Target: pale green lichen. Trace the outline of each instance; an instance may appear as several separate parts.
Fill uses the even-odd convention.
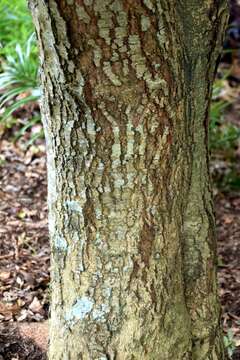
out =
[[[77,4],[76,5],[76,12],[79,19],[80,20],[84,22],[85,24],[89,24],[90,20],[90,17],[84,8],[84,7]]]
[[[143,78],[144,72],[145,74],[148,70],[146,66],[146,60],[142,55],[141,48],[141,44],[139,35],[135,34],[136,35],[130,35],[128,38],[129,47],[130,47],[131,58],[133,66],[136,70],[136,74],[139,79]]]
[[[84,0],[84,4],[87,6],[91,6],[93,4],[93,0]]]
[[[97,15],[98,19],[97,23],[98,25],[99,30],[99,34],[105,41],[107,45],[110,45],[111,43],[110,31],[113,27],[113,24],[111,15],[111,11],[109,11],[108,6],[111,2],[108,0],[96,0],[94,3],[94,10]]]
[[[107,76],[113,85],[117,86],[121,86],[122,84],[120,80],[117,76],[117,75],[113,73],[111,66],[112,65],[108,62],[104,62],[103,65],[103,71]]]
[[[153,4],[151,0],[143,0],[143,2],[148,9],[154,12],[155,12],[155,9]]]
[[[149,17],[143,16],[142,14],[141,19],[141,25],[142,31],[146,32],[149,28],[150,28],[151,24]]]
[[[123,9],[122,3],[116,0],[111,4],[110,8],[115,14],[119,26],[115,27],[115,35],[114,44],[116,44],[119,49],[120,52],[124,52],[128,50],[127,49],[124,45],[124,39],[127,37],[128,33],[128,21],[126,12]]]
[[[127,59],[124,59],[123,62],[123,70],[124,76],[127,76],[129,72],[129,64]]]
[[[125,160],[131,159],[134,154],[134,132],[132,126],[132,122],[128,122],[127,125],[127,133],[126,131],[127,137],[127,147],[126,151]]]
[[[167,95],[168,88],[165,80],[157,75],[155,79],[148,69],[146,61],[146,58],[142,55],[141,42],[139,35],[130,35],[129,38],[130,56],[131,54],[132,65],[136,71],[136,74],[139,79],[144,79],[148,87],[151,92],[152,96],[155,96],[155,92],[160,89],[163,90],[165,95]]]

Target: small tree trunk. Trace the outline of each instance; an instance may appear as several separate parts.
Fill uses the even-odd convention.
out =
[[[208,168],[208,110],[215,65],[219,53],[227,17],[226,2],[219,0],[146,0],[142,1],[120,0],[29,0],[38,36],[41,60],[41,77],[43,92],[41,111],[46,135],[48,163],[49,222],[52,253],[52,294],[49,360],[107,359],[124,360],[142,359],[163,360],[224,360],[219,321],[219,306],[217,298],[214,222]]]

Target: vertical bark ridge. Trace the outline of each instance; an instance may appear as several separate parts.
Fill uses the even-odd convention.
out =
[[[216,62],[220,52],[228,16],[227,5],[224,1],[204,2],[201,8],[196,1],[183,3],[179,12],[183,25],[183,36],[185,51],[184,61],[185,65],[186,93],[188,100],[186,108],[186,120],[191,122],[189,129],[192,133],[191,155],[192,169],[190,180],[189,192],[187,197],[184,224],[184,234],[183,238],[184,248],[184,260],[185,268],[184,272],[186,288],[186,299],[192,322],[193,354],[193,359],[222,359],[224,351],[221,347],[221,341],[219,309],[216,274],[216,248],[214,228],[214,218],[212,206],[212,197],[209,174],[208,133],[208,117],[209,103],[211,96],[211,90],[216,68]]]

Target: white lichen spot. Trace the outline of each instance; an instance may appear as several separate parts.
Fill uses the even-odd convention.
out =
[[[104,163],[103,162],[99,162],[98,166],[98,170],[101,174],[104,169]]]
[[[53,211],[51,210],[49,215],[48,218],[48,227],[50,236],[52,237],[54,236],[55,228],[55,215]]]
[[[96,219],[100,220],[102,216],[102,210],[101,209],[96,207],[95,210]]]
[[[62,251],[66,251],[68,247],[68,246],[67,242],[63,236],[59,235],[55,235],[53,239],[54,243],[56,249]]]
[[[80,202],[72,200],[68,200],[67,202],[66,200],[66,204],[68,208],[72,211],[80,213],[82,213],[82,207],[80,203]]]
[[[90,313],[93,307],[94,303],[91,299],[86,296],[83,296],[83,297],[77,300],[76,302],[68,312],[65,316],[65,320],[70,323],[75,321],[82,320]]]
[[[116,178],[116,180],[114,182],[115,188],[122,188],[125,182],[124,183],[124,179],[123,179],[119,177],[120,178]]]
[[[81,153],[83,156],[87,155],[88,150],[88,146],[89,146],[86,138],[81,135],[83,134],[79,135],[79,149]]]
[[[112,288],[108,287],[104,289],[104,293],[107,298],[110,299],[112,295]]]
[[[108,305],[104,304],[101,304],[98,308],[93,310],[92,314],[92,318],[97,321],[105,321],[105,317],[107,313],[108,314],[110,310],[109,309]]]

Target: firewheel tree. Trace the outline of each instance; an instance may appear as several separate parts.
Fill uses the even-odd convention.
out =
[[[208,163],[208,111],[213,79],[228,15],[226,0],[30,0],[40,51],[42,95],[41,110],[47,144],[49,224],[52,255],[52,292],[49,360],[220,360],[224,359],[220,325],[220,311],[217,295],[214,221]]]

